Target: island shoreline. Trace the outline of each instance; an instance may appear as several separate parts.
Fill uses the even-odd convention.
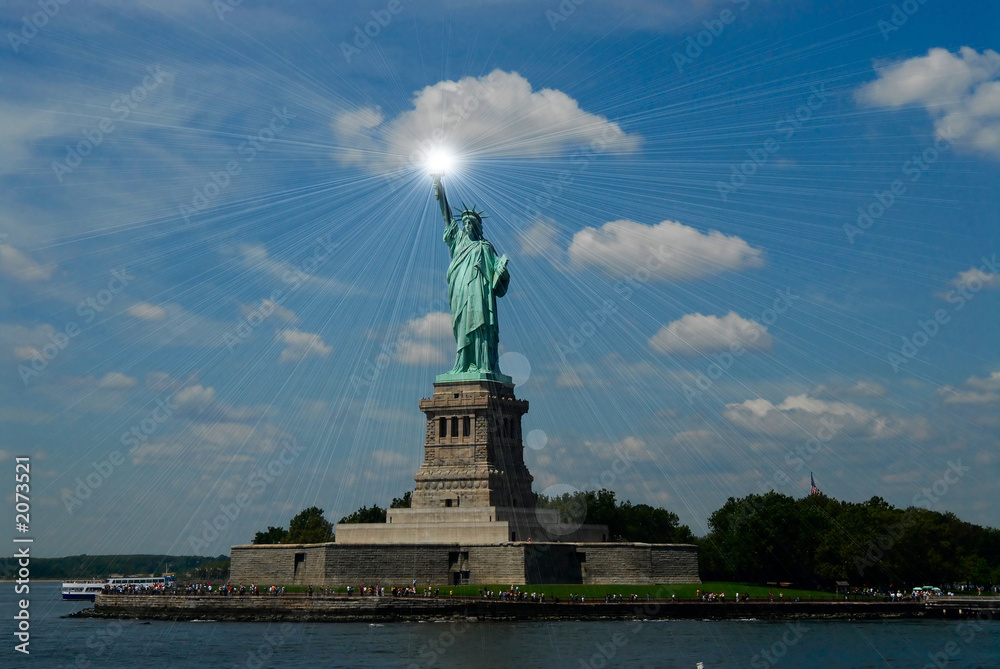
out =
[[[266,596],[197,596],[100,594],[93,609],[82,610],[66,617],[99,618],[127,618],[180,621],[203,620],[242,622],[363,622],[374,623],[446,620],[505,621],[556,620],[576,621],[597,620],[757,620],[821,619],[954,619],[972,617],[995,619],[998,613],[996,602],[956,601],[934,602],[793,602],[754,601],[735,603],[690,601],[644,600],[617,602],[540,602],[448,597],[425,597]]]

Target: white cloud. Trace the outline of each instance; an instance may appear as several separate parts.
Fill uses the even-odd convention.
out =
[[[14,360],[21,361],[43,358],[41,350],[45,345],[52,343],[56,333],[56,329],[47,324],[39,325],[32,328],[19,325],[0,324],[0,352],[12,351]]]
[[[909,59],[878,70],[878,79],[857,90],[858,101],[871,106],[896,107],[913,104],[923,105],[934,120],[936,135],[1000,157],[1000,54],[989,49],[979,53],[968,47],[962,47],[956,55],[943,48],[931,48],[926,55]]]
[[[518,73],[496,70],[483,77],[466,77],[456,81],[444,80],[414,93],[413,108],[387,121],[379,108],[370,107],[344,112],[333,118],[332,128],[340,144],[335,156],[344,164],[364,164],[377,170],[419,165],[426,150],[439,145],[461,156],[535,158],[561,154],[577,146],[602,141],[607,152],[630,152],[639,149],[639,136],[627,134],[615,123],[603,117],[583,111],[575,100],[561,91],[550,89],[532,90],[531,84]]]
[[[16,280],[27,282],[47,280],[51,277],[55,269],[55,265],[42,265],[36,262],[11,245],[0,243],[0,273]]]
[[[270,317],[272,316],[286,323],[295,323],[299,320],[296,314],[291,310],[280,305],[270,298],[263,298],[259,305],[240,305],[240,311],[244,317],[248,317],[252,314],[256,313]]]
[[[834,384],[821,384],[812,389],[809,394],[814,397],[823,398],[835,398],[841,395],[847,395],[863,397],[884,397],[887,392],[886,388],[881,384],[873,381],[859,380],[854,385],[850,386],[838,383]]]
[[[236,253],[239,257],[241,264],[249,270],[263,272],[280,281],[293,287],[301,286],[340,295],[350,293],[350,287],[334,279],[317,275],[314,271],[333,258],[333,246],[325,247],[318,241],[302,259],[294,263],[274,258],[263,244],[241,244],[235,248],[226,248],[226,253]]]
[[[967,391],[954,388],[950,386],[943,386],[937,389],[937,394],[942,397],[945,404],[986,404],[1000,401],[1000,394],[992,391],[987,392]]]
[[[277,453],[292,437],[270,423],[251,425],[241,423],[221,421],[217,422],[190,423],[180,432],[157,440],[147,442],[132,451],[133,465],[155,464],[171,466],[183,461],[189,470],[212,471],[228,468],[233,462],[250,455]]]
[[[442,364],[447,362],[448,354],[445,349],[450,341],[453,347],[454,340],[450,313],[445,312],[430,312],[424,316],[409,320],[404,327],[405,336],[400,338],[396,343],[395,357],[398,362],[409,365],[423,365]]]
[[[615,453],[627,460],[643,460],[648,459],[652,456],[645,443],[640,439],[634,436],[628,436],[611,446]]]
[[[399,343],[397,354],[397,360],[403,364],[414,365],[427,365],[445,363],[447,359],[446,355],[440,348],[426,342],[404,341]]]
[[[982,378],[973,376],[966,380],[966,385],[984,391],[1000,391],[1000,371],[996,371],[991,373],[988,377]]]
[[[171,403],[177,406],[177,414],[195,418],[209,423],[221,420],[229,422],[256,421],[275,412],[268,405],[246,406],[234,406],[221,401],[217,401],[217,393],[213,387],[205,387],[199,384],[183,387],[170,397]],[[212,411],[206,411],[210,406]]]
[[[847,392],[857,395],[865,396],[882,397],[886,395],[886,388],[882,385],[876,382],[862,380],[860,380],[854,385]]]
[[[180,382],[172,378],[170,374],[166,372],[151,372],[146,374],[145,381],[146,387],[155,391],[159,391],[176,388]]]
[[[546,218],[540,218],[535,220],[533,224],[519,234],[519,238],[522,255],[530,257],[551,256],[557,249],[556,239],[558,231],[553,221]]]
[[[706,234],[677,222],[666,221],[650,226],[627,220],[618,220],[604,224],[600,229],[588,227],[575,234],[568,250],[571,262],[577,266],[595,266],[611,276],[622,276],[632,274],[640,268],[648,269],[652,278],[663,280],[686,280],[717,274],[727,270],[736,270],[763,265],[762,251],[751,247],[743,239],[713,230]]]
[[[391,468],[400,468],[413,463],[411,458],[401,453],[379,449],[372,452],[372,456],[379,466]]]
[[[183,410],[196,412],[202,410],[209,405],[215,400],[216,391],[211,387],[205,387],[199,384],[186,387],[178,391],[171,397],[171,401],[176,404]]]
[[[308,333],[295,329],[288,329],[277,332],[276,340],[284,343],[285,347],[280,356],[280,362],[299,361],[309,356],[326,357],[332,351],[332,347],[326,345],[319,334]]]
[[[714,315],[689,314],[662,327],[649,341],[649,345],[658,352],[668,354],[676,353],[690,355],[729,350],[731,346],[741,342],[747,350],[771,350],[772,339],[766,327],[754,321],[743,318],[731,311],[721,318]]]
[[[754,432],[771,436],[804,438],[815,437],[855,436],[872,439],[903,437],[916,440],[928,438],[929,430],[927,420],[920,416],[910,417],[890,416],[867,410],[855,404],[817,399],[806,395],[789,396],[777,405],[761,398],[726,405],[723,415],[732,424]]]
[[[713,432],[709,430],[691,430],[675,434],[673,438],[674,442],[680,444],[687,446],[705,445],[710,444],[713,440],[717,440],[717,435]]]
[[[152,321],[156,321],[163,320],[167,315],[167,310],[162,307],[147,303],[138,303],[128,308],[127,313],[132,316],[141,320]]]
[[[996,273],[987,272],[980,268],[972,267],[970,269],[959,273],[951,282],[951,285],[958,287],[966,286],[970,289],[978,290],[977,285],[987,289],[1000,288],[1000,274]]]
[[[33,346],[15,346],[13,350],[16,360],[23,361],[34,359],[43,359],[43,357],[40,350]]]
[[[563,364],[556,380],[556,386],[562,388],[593,387],[603,385],[603,381],[598,374],[598,370],[591,364],[583,362],[575,364]]]
[[[942,397],[945,404],[987,404],[1000,401],[1000,370],[984,378],[974,376],[970,377],[965,381],[965,385],[974,390],[962,390],[946,385],[937,389],[937,394]]]
[[[406,328],[409,333],[417,337],[432,339],[444,339],[453,338],[451,315],[446,312],[430,312],[424,316],[408,321]]]
[[[31,147],[34,142],[57,134],[65,129],[56,114],[4,104],[0,104],[0,155],[4,156],[0,172],[12,172],[20,162],[28,160],[34,157]]]
[[[106,389],[124,389],[134,387],[138,383],[136,379],[119,372],[109,372],[97,382],[98,387]]]

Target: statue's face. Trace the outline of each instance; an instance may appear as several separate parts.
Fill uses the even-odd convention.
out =
[[[463,226],[467,234],[474,239],[478,239],[482,237],[482,224],[480,220],[474,216],[466,215],[463,218]]]

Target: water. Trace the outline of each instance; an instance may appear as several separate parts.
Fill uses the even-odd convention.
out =
[[[694,669],[699,661],[708,669],[736,667],[904,668],[934,666],[927,654],[937,654],[943,668],[1000,668],[1000,621],[981,621],[979,630],[951,621],[817,621],[795,622],[727,621],[472,623],[325,624],[109,621],[60,617],[92,605],[88,602],[62,602],[57,583],[31,583],[31,658],[14,651],[14,620],[17,606],[12,583],[0,583],[0,640],[0,667],[158,669],[162,667],[236,667],[255,669],[274,667],[471,667],[475,669],[530,667],[585,669],[617,666]],[[770,655],[773,664],[760,653],[768,647],[781,656]]]

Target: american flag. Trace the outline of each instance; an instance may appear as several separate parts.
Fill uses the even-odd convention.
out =
[[[815,484],[815,483],[812,472],[810,474],[811,489],[810,494],[812,495],[819,494],[819,490]]]

